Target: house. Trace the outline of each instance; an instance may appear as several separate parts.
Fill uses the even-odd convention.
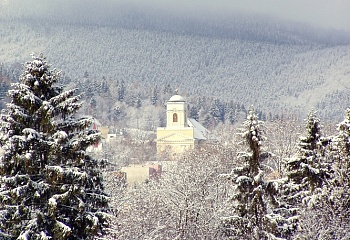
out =
[[[125,179],[128,186],[134,186],[134,185],[142,183],[150,179],[157,179],[161,176],[162,170],[162,166],[158,164],[146,164],[144,165],[138,164],[134,165],[132,165],[125,167],[122,168],[120,172],[124,174]]]
[[[170,98],[167,102],[166,117],[167,120],[166,127],[161,127],[157,128],[157,153],[166,152],[181,153],[189,149],[194,149],[196,145],[198,145],[208,140],[209,131],[198,122],[194,119],[188,118],[187,115],[187,105],[185,100],[181,95],[176,94]]]
[[[100,152],[102,151],[102,147],[103,143],[101,142],[105,139],[106,139],[108,131],[108,127],[103,127],[99,121],[97,119],[93,118],[93,122],[89,128],[89,130],[98,130],[101,134],[101,141],[97,142],[94,144],[90,146],[86,149],[87,152],[91,153],[95,152],[94,153]]]

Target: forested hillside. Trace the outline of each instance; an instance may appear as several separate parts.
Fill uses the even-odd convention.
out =
[[[124,81],[127,86],[138,84],[146,88],[157,86],[162,88],[169,84],[173,88],[179,88],[181,93],[187,97],[195,96],[216,98],[222,101],[232,101],[240,103],[247,107],[252,104],[266,113],[283,114],[294,112],[300,116],[304,116],[312,108],[319,110],[319,115],[324,119],[340,119],[345,108],[349,105],[349,90],[347,86],[350,76],[350,38],[344,32],[324,30],[281,21],[250,16],[237,16],[210,22],[200,19],[144,11],[132,12],[119,10],[113,17],[98,19],[92,18],[84,22],[78,17],[58,18],[56,14],[28,15],[21,18],[0,18],[0,61],[7,66],[23,61],[32,52],[43,52],[56,65],[60,66],[73,83],[83,80],[84,74],[97,81],[103,78],[113,81]]]

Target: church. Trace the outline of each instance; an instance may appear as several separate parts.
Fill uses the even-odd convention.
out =
[[[198,145],[204,142],[208,139],[209,135],[209,131],[194,119],[188,118],[187,115],[187,105],[185,100],[181,95],[176,94],[170,98],[167,102],[166,111],[166,127],[161,127],[157,128],[157,153],[167,152],[176,153],[181,153],[188,149],[194,149],[196,145]]]

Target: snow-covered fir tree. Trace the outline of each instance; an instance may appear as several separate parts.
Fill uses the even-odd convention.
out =
[[[348,108],[347,113],[343,121],[338,124],[338,134],[332,140],[332,155],[335,160],[335,168],[337,169],[336,174],[337,185],[342,186],[350,186],[350,108]]]
[[[323,186],[327,183],[332,174],[332,167],[328,157],[327,156],[327,147],[330,141],[329,138],[323,137],[321,133],[321,125],[320,120],[316,115],[316,111],[310,111],[306,120],[305,119],[306,134],[299,137],[299,141],[297,144],[297,151],[294,157],[287,159],[286,164],[284,183],[281,190],[280,207],[281,213],[293,223],[291,229],[295,234],[297,229],[300,231],[304,226],[299,221],[300,218],[309,211],[317,204],[317,200],[321,195]]]
[[[306,135],[299,138],[297,153],[295,157],[288,159],[286,163],[287,167],[286,171],[287,181],[284,195],[288,196],[288,202],[293,205],[297,206],[302,203],[302,200],[307,200],[309,195],[320,189],[327,179],[331,177],[331,165],[326,157],[326,147],[329,143],[329,139],[322,137],[320,120],[314,111],[310,111],[306,120]]]
[[[300,214],[300,229],[298,233],[295,237],[299,239],[350,239],[350,180],[350,113],[350,109],[347,109],[347,114],[344,120],[338,124],[338,134],[331,138],[330,145],[330,151],[327,152],[326,157],[332,161],[333,161],[332,174],[332,178],[324,184],[320,193],[314,194],[310,197],[313,203],[310,208]]]
[[[350,108],[348,108],[344,120],[338,124],[338,134],[332,140],[331,149],[332,147],[332,152],[331,156],[334,161],[333,170],[334,168],[334,178],[331,183],[330,187],[335,193],[331,199],[334,199],[334,201],[339,201],[335,204],[340,210],[337,219],[341,221],[343,227],[345,224],[348,234],[350,231],[350,190],[349,192],[350,186]]]
[[[4,152],[0,162],[0,234],[19,239],[91,239],[95,236],[103,233],[103,229],[108,223],[108,198],[103,190],[102,177],[97,167],[100,163],[87,155],[85,151],[88,146],[99,140],[99,133],[87,131],[87,127],[92,124],[92,118],[75,118],[74,114],[81,108],[80,96],[75,94],[76,89],[64,91],[57,84],[60,74],[57,70],[51,70],[44,57],[41,55],[37,57],[33,56],[33,60],[25,64],[19,83],[14,83],[8,94],[11,101],[1,114],[0,137],[0,143]]]
[[[242,145],[246,148],[238,154],[241,166],[234,168],[229,176],[234,186],[233,194],[231,198],[232,204],[232,214],[224,218],[224,222],[225,234],[231,239],[274,239],[278,237],[282,237],[289,234],[290,227],[287,220],[282,217],[278,212],[278,202],[276,198],[279,187],[279,180],[269,180],[265,179],[265,174],[262,163],[268,156],[269,154],[263,151],[262,144],[264,139],[263,134],[263,122],[259,120],[253,109],[250,109],[247,119],[243,124],[243,127],[239,133],[243,140]]]

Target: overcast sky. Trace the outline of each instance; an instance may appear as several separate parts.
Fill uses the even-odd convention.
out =
[[[310,24],[317,25],[350,31],[350,0],[129,0],[135,3],[154,4],[168,8],[174,8],[178,10],[183,10],[185,9],[193,11],[214,12],[221,12],[224,14],[228,14],[231,12],[245,12],[271,15],[284,18],[291,20]]]
[[[242,13],[246,12],[251,13],[275,16],[289,20],[315,25],[350,31],[350,0],[59,0],[55,1],[35,0],[0,0],[0,9],[12,2],[16,2],[23,8],[33,8],[44,5],[51,10],[54,8],[64,9],[65,8],[82,8],[81,4],[94,6],[94,10],[101,6],[101,12],[105,8],[111,11],[110,7],[116,3],[122,3],[132,4],[137,7],[162,8],[172,11],[178,11],[188,13],[195,12],[210,17],[214,17],[218,14],[225,15],[229,15],[238,12]],[[88,14],[94,14],[92,9]],[[67,9],[67,11],[72,11],[72,9]]]

